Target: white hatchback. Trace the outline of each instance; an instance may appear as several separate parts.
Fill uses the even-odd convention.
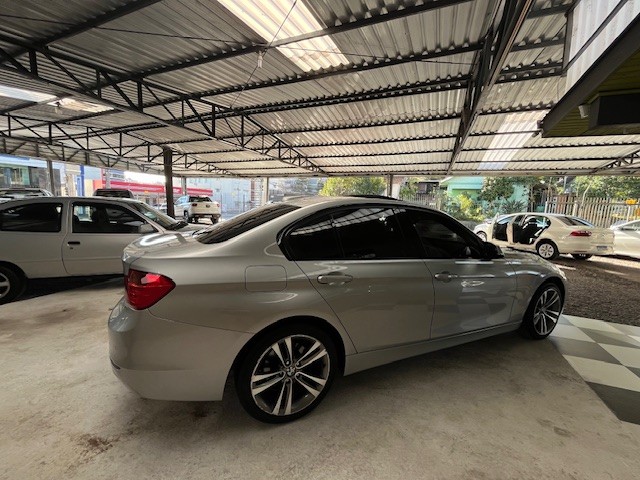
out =
[[[96,197],[54,197],[50,196],[8,201],[0,204],[0,304],[13,300],[23,292],[28,279],[56,277],[121,274],[123,270],[121,259],[124,247],[145,234],[198,229],[182,221],[177,221],[137,200]]]
[[[550,260],[555,259],[560,254],[571,254],[575,259],[586,260],[595,254],[600,255],[608,255],[613,254],[614,234],[610,229],[596,227],[587,221],[577,217],[559,214],[528,212],[523,212],[499,217],[483,229],[476,227],[475,231],[480,236],[486,235],[486,240],[501,246],[522,250],[535,252],[543,258]]]

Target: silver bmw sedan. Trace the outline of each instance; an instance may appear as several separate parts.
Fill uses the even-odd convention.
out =
[[[126,294],[109,316],[110,358],[114,373],[141,397],[168,400],[221,400],[228,375],[233,375],[239,400],[248,413],[259,420],[273,423],[290,421],[309,413],[326,395],[336,375],[346,375],[405,358],[518,329],[533,339],[545,339],[556,325],[564,304],[565,276],[556,266],[530,253],[503,252],[496,246],[486,243],[454,219],[438,211],[383,197],[319,197],[266,205],[190,236],[174,233],[147,235],[128,246],[124,253]]]

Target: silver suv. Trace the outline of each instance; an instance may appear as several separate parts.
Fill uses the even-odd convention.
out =
[[[195,195],[186,195],[177,199],[175,203],[175,216],[182,215],[187,222],[195,222],[197,223],[200,218],[209,218],[213,224],[217,223],[221,216],[221,211],[219,203],[211,200],[209,196]]]

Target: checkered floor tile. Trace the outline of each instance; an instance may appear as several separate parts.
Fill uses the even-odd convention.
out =
[[[620,420],[640,424],[640,327],[631,326],[566,315],[562,315],[558,324],[549,338],[559,351],[576,371]]]

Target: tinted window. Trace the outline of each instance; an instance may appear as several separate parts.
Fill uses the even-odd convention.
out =
[[[58,203],[34,203],[36,204],[23,205],[10,208],[0,211],[0,230],[7,231],[42,232],[59,232],[61,229],[61,219],[62,205]]]
[[[144,203],[138,203],[136,202],[129,204],[129,206],[151,220],[165,228],[171,230],[173,230],[185,225],[185,222],[179,222],[167,215],[158,211]]]
[[[223,242],[265,223],[298,209],[298,206],[287,204],[271,204],[254,209],[237,216],[230,220],[217,224],[197,235],[197,240],[202,243],[209,244]]]
[[[337,239],[336,233],[334,229],[331,214],[328,213],[303,223],[295,228],[289,235],[287,239],[287,247],[292,258],[296,260],[329,260],[342,259],[343,255]]]
[[[407,258],[408,254],[405,247],[405,243],[396,214],[393,208],[374,208],[367,207],[357,209],[337,212],[332,215],[334,227],[338,235],[345,259],[384,259]]]
[[[188,200],[190,202],[211,202],[211,199],[207,196],[190,196]]]
[[[72,232],[77,233],[136,234],[140,232],[140,227],[148,222],[123,207],[115,205],[89,203],[85,204],[81,203],[74,203],[73,210],[73,221]]]
[[[407,249],[397,216],[397,211],[391,208],[373,207],[362,207],[328,212],[296,226],[290,233],[286,242],[286,247],[291,257],[296,260],[363,260],[409,258],[410,254]]]
[[[409,210],[408,217],[410,224],[409,228],[413,227],[413,231],[417,236],[417,240],[422,247],[426,258],[435,259],[468,258],[470,255],[475,258],[481,257],[480,242],[473,239],[473,235],[462,225],[447,217],[434,213],[415,210]]]

